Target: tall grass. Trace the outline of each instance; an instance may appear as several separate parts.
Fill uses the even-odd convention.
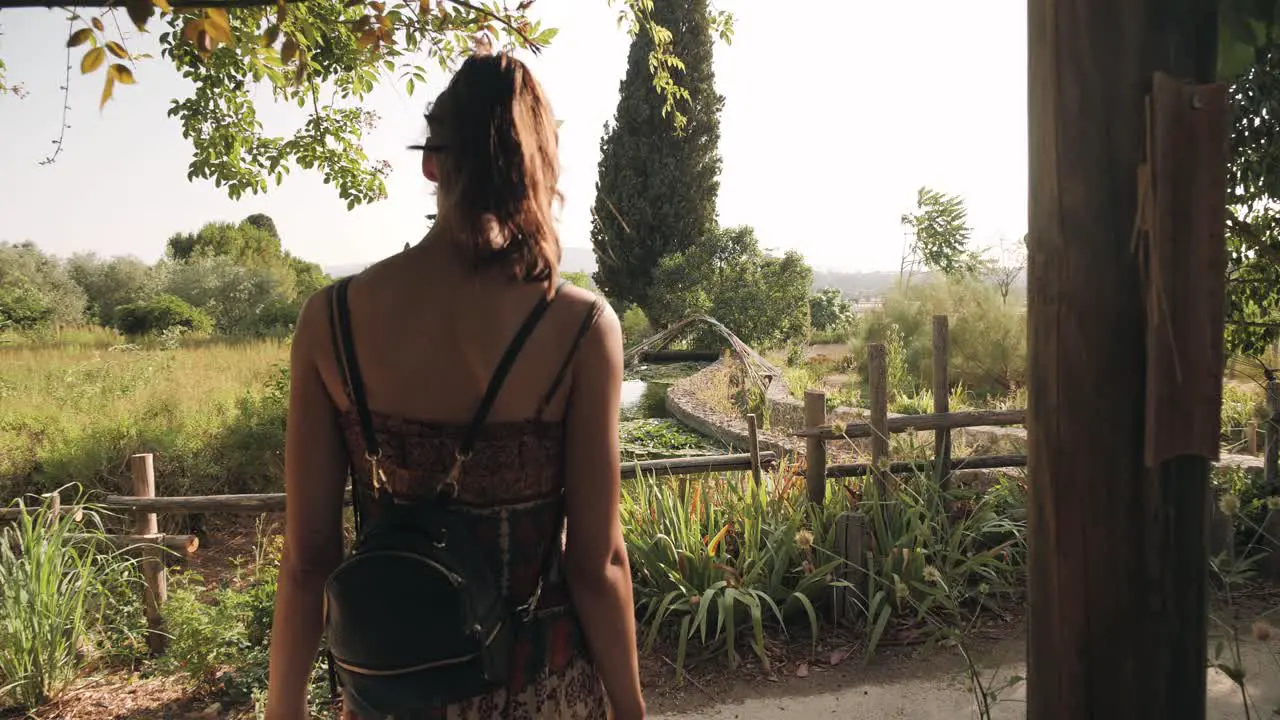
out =
[[[820,623],[815,605],[822,593],[837,583],[832,574],[844,562],[823,547],[830,524],[812,519],[802,484],[783,482],[770,490],[775,481],[756,487],[747,474],[681,481],[668,478],[643,478],[624,489],[622,511],[625,537],[635,579],[634,584],[646,652],[662,637],[677,644],[676,672],[682,676],[691,642],[705,649],[724,652],[731,666],[739,662],[739,644],[744,640],[766,669],[771,665],[764,644],[766,627],[785,633],[801,627],[816,645]]]
[[[287,386],[280,381],[289,346],[278,340],[218,343],[194,341],[175,350],[141,349],[125,346],[120,349],[30,345],[0,346],[0,498],[47,490],[75,481],[94,489],[121,491],[128,489],[127,456],[140,452],[156,452],[162,493],[254,492],[279,487]]]
[[[97,512],[85,510],[88,526],[82,526],[73,513],[54,513],[48,504],[28,508],[20,499],[16,506],[23,510],[17,522],[0,530],[0,698],[29,709],[40,706],[68,688],[94,653],[94,639],[120,644],[129,633],[127,625],[117,625],[114,620],[129,617],[135,609],[127,597],[136,594],[134,563],[102,542],[102,524]]]

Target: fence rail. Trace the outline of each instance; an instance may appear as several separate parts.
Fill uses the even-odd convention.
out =
[[[80,534],[73,537],[107,543],[117,549],[141,553],[140,567],[143,575],[143,605],[148,627],[148,646],[153,653],[163,652],[167,639],[161,610],[167,597],[167,576],[163,556],[166,552],[186,557],[198,550],[199,540],[193,535],[159,533],[158,514],[222,513],[227,514],[257,514],[282,511],[286,505],[286,495],[282,493],[204,496],[157,496],[153,455],[141,454],[130,457],[134,495],[108,495],[91,505],[104,509],[126,512],[133,516],[133,534]],[[623,463],[620,472],[624,479],[647,475],[684,476],[723,472],[750,471],[758,484],[761,471],[777,465],[777,455],[772,452],[760,452],[753,438],[749,452],[741,454],[675,458]],[[78,520],[81,516],[82,507],[62,507],[57,493],[45,497],[49,509],[56,514],[75,513]],[[2,508],[0,512],[0,522],[19,520],[24,510],[20,508]]]

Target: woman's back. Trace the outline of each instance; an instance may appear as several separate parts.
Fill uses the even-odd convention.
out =
[[[558,283],[559,242],[552,211],[558,174],[555,123],[540,87],[521,63],[508,56],[477,56],[467,60],[427,115],[430,136],[421,148],[423,174],[438,186],[439,219],[423,242],[309,299],[300,316],[293,342],[285,460],[286,534],[273,628],[268,720],[305,718],[306,686],[324,626],[336,648],[360,649],[363,666],[334,657],[346,682],[373,691],[386,666],[417,679],[398,688],[410,694],[363,705],[349,692],[348,718],[441,717],[581,720],[604,717],[609,704],[618,720],[642,718],[630,577],[619,516],[618,408],[622,371],[621,330],[614,312],[586,291]],[[431,566],[454,587],[497,588],[491,632],[465,622],[439,626],[423,618],[444,618],[456,595],[418,595],[397,613],[382,614],[386,594],[407,586],[403,578]],[[474,583],[438,562],[412,562],[414,548],[396,546],[366,565],[361,543],[373,537],[396,539],[408,516],[419,526],[432,507],[439,527],[409,531],[434,533],[428,545],[467,559]],[[402,560],[398,571],[343,584],[341,508],[349,469],[363,532],[345,568]],[[481,401],[507,350],[531,317],[537,320],[489,406]],[[481,668],[458,689],[456,672],[470,672],[475,658],[484,658]],[[472,655],[448,654],[454,643],[481,643]],[[383,658],[392,646],[413,664]],[[439,488],[455,489],[441,506]]]

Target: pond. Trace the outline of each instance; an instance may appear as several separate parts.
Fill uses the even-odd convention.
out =
[[[644,380],[624,380],[622,384],[621,401],[621,420],[631,420],[653,418],[666,418],[670,416],[666,408],[665,399],[670,383]]]
[[[672,383],[701,369],[705,364],[682,363],[677,365],[653,366],[642,366],[633,370],[622,384],[621,403],[621,450],[625,460],[642,460],[682,456],[715,454],[726,450],[720,444],[699,434],[672,417],[666,407],[666,394]]]

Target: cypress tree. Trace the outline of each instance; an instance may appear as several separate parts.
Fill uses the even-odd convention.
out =
[[[725,99],[714,90],[713,39],[707,0],[654,0],[652,19],[672,34],[672,50],[685,66],[671,70],[673,80],[689,97],[677,105],[686,122],[678,131],[672,116],[663,114],[664,98],[655,90],[647,62],[654,43],[647,32],[638,32],[630,47],[627,72],[620,85],[620,97],[614,120],[606,125],[602,143],[591,236],[597,262],[595,284],[620,306],[636,305],[649,311],[655,270],[663,258],[688,249],[716,232],[718,183],[721,161],[718,150],[720,113]]]

